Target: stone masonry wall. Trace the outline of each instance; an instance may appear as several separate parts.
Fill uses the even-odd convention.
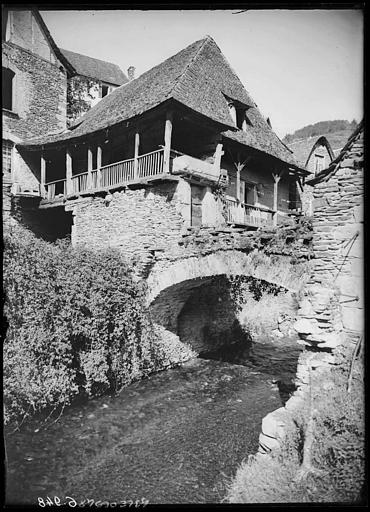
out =
[[[362,334],[364,326],[363,223],[363,135],[361,131],[350,145],[346,153],[330,174],[316,183],[313,190],[314,198],[313,232],[314,270],[300,305],[299,314],[301,318],[296,327],[301,337],[306,344],[323,348],[334,348],[345,338],[355,338]]]
[[[59,67],[25,49],[9,43],[3,43],[3,66],[10,68],[15,74],[13,81],[13,88],[15,88],[15,99],[12,113],[4,112],[3,117],[4,128],[21,139],[29,138],[66,129],[66,89],[67,81],[66,74],[59,69]]]
[[[322,374],[325,369],[336,363],[334,348],[345,343],[353,346],[364,333],[364,264],[363,241],[363,197],[364,191],[363,132],[359,131],[349,142],[347,150],[334,168],[317,180],[313,180],[310,192],[313,196],[313,248],[314,254],[312,275],[304,289],[298,312],[298,320],[294,326],[307,348],[300,356],[297,368],[296,382],[297,390],[284,406],[269,414],[263,419],[258,456],[264,456],[280,446],[289,426],[293,426],[292,413],[296,410],[302,410],[308,399],[309,389],[313,382],[318,386],[323,385]]]
[[[3,66],[9,68],[14,72],[13,85],[13,104],[12,111],[3,109],[3,139],[11,140],[15,144],[25,139],[66,129],[66,74],[60,70],[58,66],[27,50],[11,43],[3,43]],[[12,182],[19,184],[22,190],[39,191],[39,181],[35,175],[35,171],[16,149],[14,148],[12,176]]]
[[[183,227],[182,209],[184,204],[179,182],[167,182],[162,184],[146,188],[116,192],[105,197],[94,196],[86,198],[80,202],[71,203],[65,207],[73,211],[74,219],[74,224],[72,228],[72,245],[86,245],[93,248],[108,247],[120,248],[129,260],[139,262],[142,266],[154,251],[175,251],[178,246],[177,242]]]

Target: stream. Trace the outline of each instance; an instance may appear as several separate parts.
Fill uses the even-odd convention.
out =
[[[182,366],[160,372],[128,386],[115,397],[103,397],[67,408],[58,420],[44,428],[35,419],[13,434],[5,432],[8,463],[6,486],[6,504],[30,504],[41,505],[48,499],[68,503],[72,499],[79,503],[89,500],[120,503],[138,500],[142,503],[220,503],[225,496],[227,488],[242,460],[257,451],[262,418],[269,412],[283,405],[294,388],[292,384],[301,347],[291,338],[270,343],[235,344],[191,360]]]

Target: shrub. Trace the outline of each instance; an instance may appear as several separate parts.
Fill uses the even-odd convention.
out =
[[[288,433],[280,450],[257,458],[253,457],[239,467],[234,480],[230,486],[225,500],[231,503],[254,503],[325,502],[360,503],[364,494],[365,470],[364,399],[363,364],[361,360],[356,362],[351,393],[347,391],[348,374],[350,355],[342,346],[336,353],[336,365],[328,369],[316,370],[311,389],[315,411],[314,441],[312,447],[312,470],[301,480],[296,478],[302,461],[302,452],[305,426],[309,412],[309,399],[307,395],[303,408],[295,412],[296,431]]]
[[[65,241],[51,244],[35,238],[29,231],[19,225],[5,226],[4,235],[4,264],[5,314],[8,325],[4,347],[4,396],[7,422],[47,407],[70,403],[71,399],[80,393],[90,396],[117,391],[132,380],[160,367],[162,354],[156,351],[155,334],[145,309],[145,288],[133,279],[132,272],[118,250],[109,249],[99,252],[81,248],[73,248]]]

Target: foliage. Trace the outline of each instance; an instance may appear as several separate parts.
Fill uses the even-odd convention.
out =
[[[351,122],[344,120],[322,121],[317,123],[308,125],[302,128],[297,130],[292,134],[288,134],[283,137],[283,142],[287,144],[295,140],[318,136],[343,130],[354,130],[358,124],[354,118]]]
[[[76,76],[69,80],[68,79],[67,88],[67,117],[69,126],[79,117],[92,108],[89,99],[95,98],[92,92],[99,86],[96,82],[88,78],[80,76]]]
[[[234,480],[229,488],[226,500],[231,503],[270,503],[310,502],[315,503],[326,502],[359,503],[363,500],[365,468],[364,395],[364,369],[362,361],[356,361],[352,392],[348,393],[347,388],[350,354],[348,350],[341,347],[336,351],[336,364],[327,369],[317,370],[312,388],[315,412],[315,420],[314,441],[312,449],[312,462],[313,470],[302,480],[296,478],[302,461],[302,451],[304,439],[304,429],[307,418],[307,395],[304,407],[296,411],[294,419],[297,426],[295,430],[289,431],[280,449],[269,456],[265,455],[251,459],[240,466]]]
[[[22,226],[5,226],[4,239],[4,264],[5,314],[8,326],[4,348],[4,395],[7,422],[47,407],[67,404],[78,394],[93,396],[108,392],[115,392],[134,379],[161,367],[161,357],[168,365],[172,356],[166,356],[164,348],[157,350],[156,337],[145,307],[145,289],[133,279],[132,272],[118,250],[109,249],[99,252],[81,248],[73,248],[65,240],[52,244],[37,239]]]

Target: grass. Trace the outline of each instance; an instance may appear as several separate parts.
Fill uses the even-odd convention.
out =
[[[272,454],[252,457],[238,468],[234,481],[229,486],[225,501],[231,503],[336,503],[359,504],[364,500],[365,451],[364,420],[364,373],[362,361],[356,361],[353,375],[351,393],[347,391],[350,355],[348,348],[336,351],[336,365],[328,369],[316,370],[312,388],[315,409],[314,438],[311,453],[311,464],[315,471],[309,473],[301,481],[297,477],[302,461],[302,450],[304,442],[304,431],[307,418],[307,406],[297,413],[295,419],[296,429],[289,431],[280,449]],[[308,395],[304,403],[308,403]]]

